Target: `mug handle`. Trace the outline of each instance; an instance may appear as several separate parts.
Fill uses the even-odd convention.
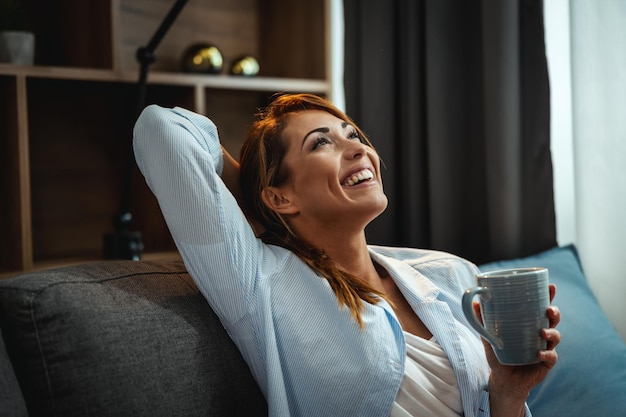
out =
[[[488,302],[491,298],[491,291],[486,287],[473,287],[466,290],[462,298],[462,306],[463,312],[470,325],[492,345],[501,350],[504,346],[502,339],[487,331],[483,325],[478,319],[473,308],[473,300],[476,295],[481,295]]]

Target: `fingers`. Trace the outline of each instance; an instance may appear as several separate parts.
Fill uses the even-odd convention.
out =
[[[558,354],[555,348],[560,342],[561,338],[560,332],[552,327],[548,329],[542,329],[542,336],[547,342],[547,346],[546,350],[541,350],[538,354],[538,358],[542,361],[543,365],[550,369],[557,363],[558,359]]]
[[[556,327],[560,321],[561,317],[561,313],[559,308],[556,306],[549,306],[547,310],[547,316],[549,320],[549,327],[552,328]]]
[[[543,364],[543,365],[550,369],[557,363],[558,359],[558,355],[556,350],[541,350],[543,351],[539,351],[538,355],[539,361],[540,359]]]
[[[559,344],[561,340],[561,336],[559,331],[553,328],[549,328],[551,329],[543,329],[542,331],[542,335],[543,339],[547,341],[547,350],[552,350]]]
[[[475,300],[472,304],[472,306],[474,310],[474,312],[480,322],[482,323],[482,316],[480,307],[480,303],[476,301]]]
[[[556,285],[554,284],[549,284],[550,304],[554,300],[556,293]]]
[[[561,338],[560,332],[555,329],[561,318],[560,308],[550,305],[547,310],[547,314],[549,321],[549,328],[542,330],[542,336],[547,342],[547,346],[546,350],[543,350],[538,353],[538,357],[547,368],[550,369],[557,363],[558,358],[558,354],[555,348],[560,342]],[[556,287],[554,284],[550,284],[550,300],[553,300],[556,293]]]
[[[555,306],[550,306],[547,311],[547,315],[549,320],[549,328],[542,330],[542,336],[547,342],[547,349],[552,350],[560,343],[561,337],[560,332],[557,330],[555,328],[560,321],[561,316],[560,309]]]

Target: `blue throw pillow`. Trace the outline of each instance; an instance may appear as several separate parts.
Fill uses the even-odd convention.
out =
[[[496,262],[480,266],[481,271],[522,267],[545,267],[549,268],[550,282],[557,285],[557,293],[553,304],[559,307],[563,316],[558,327],[561,333],[562,340],[557,349],[559,360],[543,382],[532,391],[528,399],[528,403],[534,417],[562,416],[577,417],[591,417],[626,416],[626,345],[605,316],[592,292],[584,275],[576,248],[572,245],[559,247],[526,258]]]

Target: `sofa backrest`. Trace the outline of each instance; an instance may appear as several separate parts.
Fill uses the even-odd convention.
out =
[[[31,416],[131,415],[136,416],[210,415],[215,416],[267,416],[266,403],[247,366],[216,316],[200,293],[181,262],[106,261],[31,273],[0,281],[0,324],[7,351]]]

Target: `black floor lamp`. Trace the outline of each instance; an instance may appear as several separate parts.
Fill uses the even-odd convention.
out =
[[[132,230],[131,226],[132,218],[131,208],[132,188],[135,165],[134,155],[130,146],[127,165],[125,173],[119,213],[113,216],[114,233],[105,234],[103,239],[104,253],[104,259],[122,259],[139,260],[144,248],[141,232]],[[139,62],[138,99],[137,117],[145,106],[147,85],[147,78],[150,65],[156,60],[154,52],[161,41],[187,2],[187,0],[177,0],[174,4],[154,34],[147,46],[137,49],[136,58]]]

